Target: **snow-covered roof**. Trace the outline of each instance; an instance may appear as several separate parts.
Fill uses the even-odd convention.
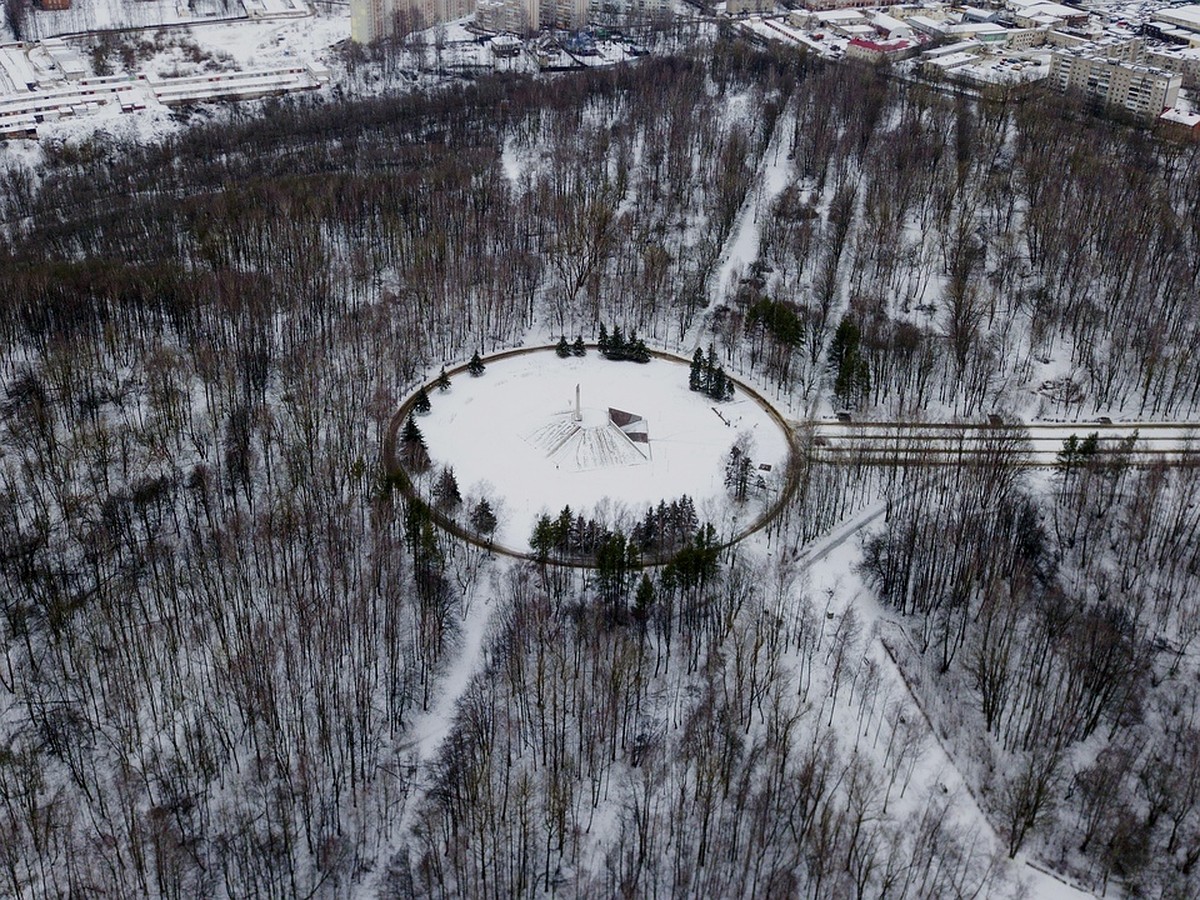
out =
[[[948,23],[930,18],[926,16],[910,16],[907,21],[910,25],[919,30],[933,34],[941,34],[949,27]]]
[[[1153,17],[1160,20],[1183,25],[1192,30],[1200,30],[1200,5],[1191,5],[1157,10]]]
[[[977,19],[981,21],[990,20],[995,14],[994,10],[967,5],[963,7],[963,12],[965,16]]]
[[[907,49],[913,45],[913,42],[904,39],[900,39],[893,41],[874,41],[863,38],[854,38],[849,43],[850,46],[861,48],[875,52],[886,53],[898,52]]]
[[[281,18],[292,17],[303,17],[311,14],[306,5],[296,0],[240,0],[248,16],[252,18],[259,17]]]
[[[21,45],[10,45],[0,48],[0,89],[7,91],[23,91],[38,83],[38,77],[33,67],[30,63]]]
[[[911,31],[910,27],[905,23],[885,13],[876,13],[873,19],[875,26],[888,32],[899,31]]]
[[[818,21],[829,24],[846,24],[864,21],[864,17],[860,11],[856,9],[837,9],[819,13],[817,16]]]
[[[1195,32],[1190,31],[1186,29],[1175,26],[1161,25],[1158,30],[1161,35],[1179,38],[1185,40],[1189,40],[1195,36]]]
[[[87,73],[88,68],[79,52],[58,39],[50,39],[43,42],[43,46],[51,60],[61,73],[68,78],[75,79],[82,77]]]
[[[1192,128],[1200,128],[1200,114],[1184,112],[1176,108],[1171,108],[1162,113],[1160,117],[1162,120]]]
[[[951,69],[977,61],[978,57],[975,54],[967,52],[957,52],[926,60],[927,64],[945,70]]]
[[[1036,17],[1049,16],[1062,19],[1075,18],[1088,15],[1085,11],[1053,2],[1037,2],[1026,7],[1021,11],[1024,16]]]
[[[980,48],[979,42],[972,40],[965,40],[927,50],[921,55],[927,59],[934,59],[948,56],[960,53],[968,53],[972,55]]]
[[[962,23],[943,27],[939,32],[944,34],[961,35],[965,39],[973,36],[982,37],[993,37],[1009,35],[1009,29],[995,23]]]

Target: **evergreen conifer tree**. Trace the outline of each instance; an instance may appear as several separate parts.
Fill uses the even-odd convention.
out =
[[[655,593],[653,583],[647,573],[643,573],[642,577],[635,594],[633,613],[635,620],[641,624],[645,624],[650,617],[655,597]]]
[[[498,524],[496,516],[489,501],[485,498],[481,498],[472,511],[471,516],[471,524],[473,529],[482,536],[489,536],[493,534]]]
[[[733,382],[724,372],[722,367],[718,366],[713,375],[710,396],[714,399],[720,401],[731,399],[733,395]]]
[[[1077,462],[1079,458],[1079,440],[1076,434],[1071,434],[1068,438],[1063,441],[1063,445],[1056,455],[1056,465],[1064,474],[1069,475]]]
[[[548,515],[542,514],[537,520],[530,538],[530,546],[535,552],[539,563],[544,564],[549,560],[551,550],[555,548],[555,527]]]
[[[563,508],[554,524],[554,546],[562,552],[571,551],[574,516],[568,504]]]
[[[640,560],[635,547],[620,531],[606,533],[596,549],[596,586],[600,601],[607,607],[612,621],[617,622],[621,620],[632,578],[640,567]]]
[[[560,339],[555,348],[556,355],[560,358],[568,358],[571,354],[571,349],[565,337],[560,335]]]
[[[462,499],[456,478],[451,467],[445,466],[441,471],[439,478],[433,489],[433,493],[437,508],[453,512],[461,503]]]
[[[586,355],[586,347],[581,335],[578,334],[571,348],[572,354],[577,357],[582,357]]]
[[[431,409],[431,405],[429,396],[425,386],[423,384],[419,389],[416,395],[413,408],[415,412],[422,414],[428,413]]]
[[[846,406],[853,406],[870,391],[870,372],[868,363],[860,349],[861,332],[858,326],[850,316],[846,314],[840,322],[830,346],[829,361],[834,371],[834,392],[837,399]]]
[[[478,377],[485,373],[485,366],[478,351],[476,351],[470,361],[468,367],[469,373],[474,377]]]
[[[436,382],[436,386],[440,392],[444,392],[451,387],[451,382],[446,370],[445,366],[443,366]]]
[[[610,359],[618,360],[622,359],[625,351],[625,340],[622,332],[619,326],[614,326],[608,341],[608,351],[606,355]]]
[[[410,415],[401,433],[402,458],[407,468],[413,471],[422,472],[428,468],[431,462],[423,436],[414,419]]]
[[[422,434],[414,419],[410,416],[407,420],[401,434],[401,439],[404,444],[416,444],[424,448],[425,444]]]

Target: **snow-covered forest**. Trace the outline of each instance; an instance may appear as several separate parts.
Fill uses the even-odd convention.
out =
[[[886,467],[867,460],[811,461],[799,427],[792,500],[766,530],[731,548],[701,528],[666,567],[578,568],[498,557],[446,533],[384,473],[383,438],[400,403],[443,366],[506,347],[596,336],[602,322],[689,357],[700,346],[796,419],[842,410],[884,420],[1091,418],[1195,419],[1199,414],[1200,144],[1171,143],[1050,96],[1011,105],[958,97],[851,68],[722,40],[687,53],[552,78],[497,76],[371,100],[287,100],[234,108],[153,145],[123,146],[101,134],[0,162],[0,894],[8,896],[332,897],[687,896],[910,897],[1076,895],[1030,862],[1098,895],[1200,895],[1200,722],[1197,718],[1200,522],[1195,468],[1139,468],[1120,454],[1068,453],[1054,471],[1011,467],[1005,450],[1026,440],[1018,425],[997,426],[991,448],[958,467]]]

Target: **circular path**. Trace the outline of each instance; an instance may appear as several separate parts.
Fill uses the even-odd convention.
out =
[[[519,401],[497,409],[494,383],[488,383],[490,370],[477,381],[469,377],[465,363],[446,371],[457,386],[477,384],[483,403],[464,417],[465,404],[458,403],[454,418],[477,419],[480,426],[472,434],[461,431],[465,422],[426,424],[436,440],[428,441],[435,465],[451,464],[459,474],[460,462],[442,455],[443,446],[456,446],[465,438],[481,445],[469,454],[465,482],[477,479],[479,457],[492,452],[525,469],[513,475],[527,492],[540,490],[548,496],[570,497],[572,483],[577,497],[584,478],[590,491],[583,492],[590,503],[610,488],[629,507],[672,500],[684,493],[696,497],[696,486],[688,487],[686,439],[695,432],[698,415],[725,438],[725,418],[730,418],[727,447],[733,443],[735,421],[724,414],[722,405],[680,389],[680,396],[692,409],[676,411],[664,418],[662,409],[654,410],[652,391],[637,391],[637,377],[614,377],[597,386],[594,372],[579,373],[570,360],[560,360],[551,345],[508,350],[483,358],[486,367],[543,353],[551,375],[562,375],[552,383],[557,402],[545,407],[545,385],[508,380],[504,389],[520,389]],[[599,409],[629,407],[628,412],[649,415],[650,455],[657,451],[660,458],[643,466],[596,467],[568,465],[563,450],[550,459],[537,434],[555,415],[570,419],[577,374],[582,385],[582,409],[585,426]],[[782,512],[795,490],[798,455],[791,429],[769,401],[755,390],[733,378],[738,397],[755,404],[749,420],[774,425],[782,445],[776,455],[777,492],[765,510],[721,544],[725,548],[766,527]],[[421,499],[398,454],[398,432],[412,411],[417,397],[414,392],[391,418],[383,442],[383,464],[393,483],[407,499]],[[512,546],[515,541],[488,540],[432,507],[429,511],[438,526],[465,541],[511,558],[537,560],[535,553]],[[651,350],[652,358],[677,365],[682,386],[691,361],[675,354]],[[616,375],[634,376],[642,368],[638,363],[604,361]],[[590,560],[555,559],[555,564],[591,568]],[[439,395],[433,382],[426,384],[436,415]],[[491,480],[506,488],[504,473],[497,470]],[[586,503],[572,503],[574,510],[588,514]],[[661,564],[667,560],[646,558],[646,565]],[[530,465],[543,467],[538,474],[529,470]],[[588,344],[589,353],[596,354],[596,345]]]

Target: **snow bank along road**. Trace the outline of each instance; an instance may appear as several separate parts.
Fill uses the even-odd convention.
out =
[[[1065,441],[1074,435],[1080,442],[1093,433],[1098,436],[1097,455],[1109,457],[1125,451],[1124,441],[1136,437],[1128,456],[1131,462],[1189,466],[1200,465],[1200,423],[1173,422],[1087,423],[924,423],[823,421],[810,423],[788,422],[798,433],[810,435],[810,459],[831,462],[868,462],[909,465],[950,465],[999,454],[1015,465],[1034,467],[1054,465]]]

